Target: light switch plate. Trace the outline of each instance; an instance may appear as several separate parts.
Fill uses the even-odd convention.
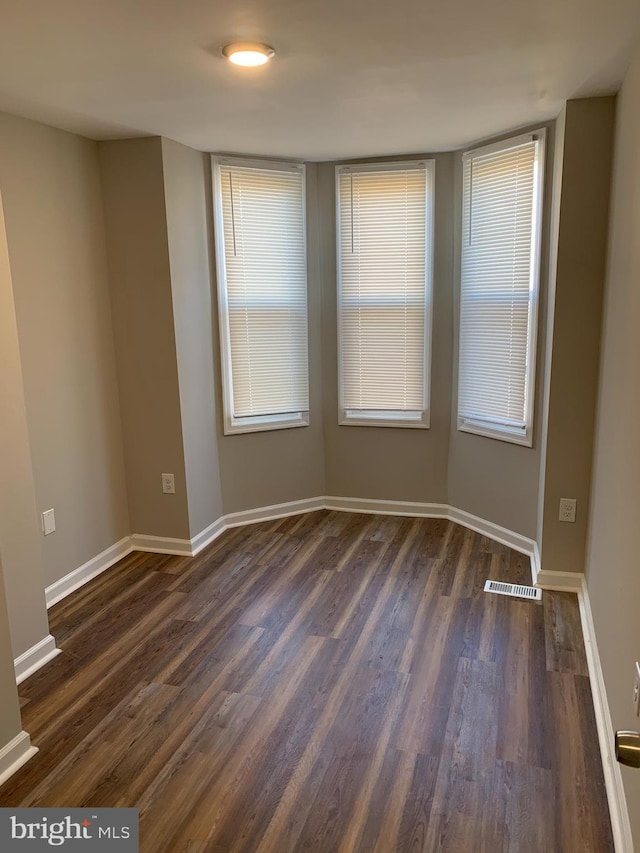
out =
[[[42,515],[42,524],[43,534],[46,536],[54,532],[56,529],[54,509],[50,509],[43,512]]]

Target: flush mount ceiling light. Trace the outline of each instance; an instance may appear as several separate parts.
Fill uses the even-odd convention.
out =
[[[244,66],[257,66],[265,64],[275,55],[275,51],[268,45],[260,43],[240,42],[225,45],[222,49],[222,54],[234,64]]]

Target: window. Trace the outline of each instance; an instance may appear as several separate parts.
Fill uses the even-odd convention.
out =
[[[215,157],[213,161],[218,285],[224,404],[224,434],[308,425],[308,343],[305,222],[305,174],[303,165],[265,161],[255,161]]]
[[[543,131],[537,134],[522,136],[466,153],[463,157],[462,253],[459,348],[458,429],[530,446],[532,442],[532,431],[540,251],[540,231],[544,154],[544,135]]]
[[[349,425],[429,427],[429,363],[430,359],[434,175],[434,160],[336,167],[338,270],[339,423]]]

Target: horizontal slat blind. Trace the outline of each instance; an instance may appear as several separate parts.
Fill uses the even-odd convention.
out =
[[[425,351],[428,251],[426,243],[427,217],[427,171],[423,165],[415,168],[339,172],[338,180],[340,275],[340,338],[343,406],[346,410],[386,412],[422,412],[425,407]]]
[[[459,417],[502,429],[525,433],[530,410],[530,370],[533,303],[537,297],[536,262],[537,241],[536,236],[539,169],[538,158],[539,142],[531,139],[520,144],[476,155],[472,152],[465,157],[463,171],[462,273],[460,319]]]
[[[282,171],[271,169],[250,168],[224,164],[220,166],[226,281],[226,299],[233,396],[233,417],[239,418],[308,411],[308,367],[307,300],[304,223],[304,182],[302,169]]]

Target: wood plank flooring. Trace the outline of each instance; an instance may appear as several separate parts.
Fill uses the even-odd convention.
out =
[[[135,553],[50,610],[51,630],[64,652],[20,687],[24,726],[41,752],[0,789],[0,806],[137,806],[141,814],[141,849],[147,853],[233,853],[448,851],[459,853],[605,853],[613,848],[576,596],[544,592],[542,604],[483,593],[486,577],[529,584],[529,559],[451,522],[323,511],[230,530],[194,559]]]

